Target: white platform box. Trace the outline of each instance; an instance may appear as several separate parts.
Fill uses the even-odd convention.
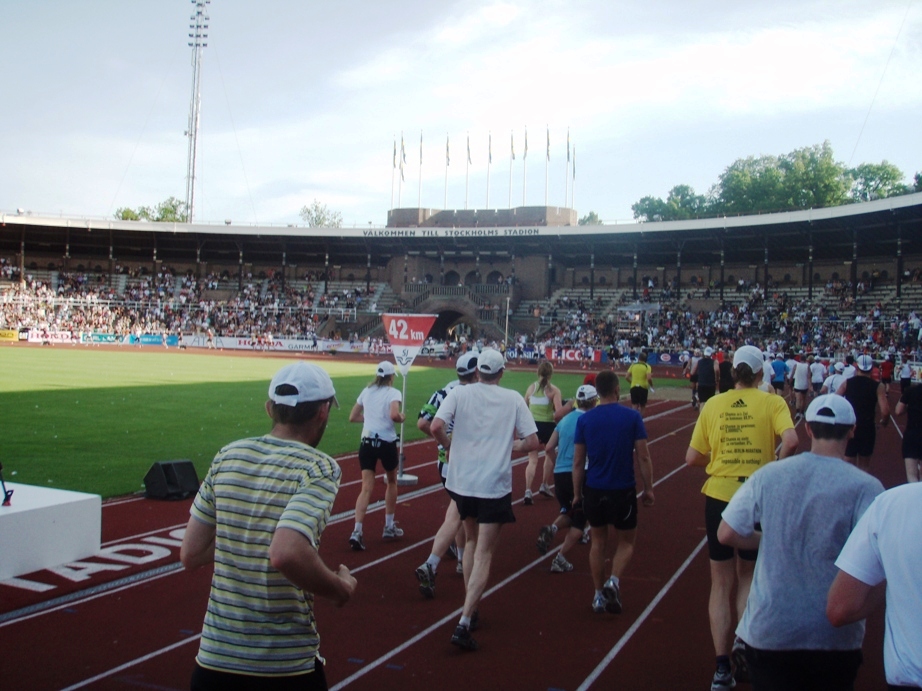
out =
[[[99,552],[101,545],[101,496],[91,494],[12,483],[6,483],[7,488],[14,491],[10,506],[0,506],[0,581],[92,556]]]

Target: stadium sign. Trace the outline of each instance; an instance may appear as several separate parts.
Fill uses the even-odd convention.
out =
[[[406,376],[413,361],[422,348],[431,328],[437,319],[437,315],[429,314],[382,314],[382,320],[385,327],[385,331],[393,356],[402,375]]]

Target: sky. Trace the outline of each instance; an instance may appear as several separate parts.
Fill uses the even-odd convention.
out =
[[[910,177],[922,170],[922,1],[778,0],[768,2],[649,0],[372,1],[214,0],[208,5],[208,41],[203,56],[194,221],[268,225],[299,224],[299,209],[315,200],[342,214],[344,226],[383,226],[391,207],[450,209],[572,205],[581,217],[594,210],[605,223],[630,222],[632,204],[648,194],[665,198],[672,186],[686,183],[703,195],[733,161],[750,156],[779,155],[829,140],[838,160],[851,167],[888,160]],[[4,6],[0,66],[4,92],[0,114],[0,211],[112,219],[118,208],[156,204],[171,196],[185,200],[189,117],[193,75],[188,33],[195,4],[186,0],[11,0]],[[407,151],[403,183],[393,165],[393,148]],[[529,153],[523,162],[525,129]]]

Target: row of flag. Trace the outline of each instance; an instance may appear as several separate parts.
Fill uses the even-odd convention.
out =
[[[393,167],[400,170],[401,180],[406,179],[404,170],[407,165],[405,139],[401,133],[399,155],[398,157],[397,141],[395,136],[393,154]],[[572,165],[572,177],[576,177],[575,168],[576,154],[575,145],[571,145],[570,133],[568,128],[566,144],[567,154],[566,158],[568,165]],[[446,166],[450,166],[451,159],[450,144],[450,137],[446,135],[445,159]],[[516,160],[514,132],[510,132],[510,161]],[[487,155],[488,165],[492,164],[493,160],[492,149],[492,132],[488,137],[488,150]],[[522,160],[526,160],[528,153],[528,133],[525,127]],[[547,133],[546,159],[549,163],[551,157],[551,143],[549,127]],[[423,135],[421,131],[419,149],[419,165],[423,165]],[[467,164],[472,165],[470,138],[468,133],[467,138]]]

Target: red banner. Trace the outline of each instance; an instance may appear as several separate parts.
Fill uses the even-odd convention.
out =
[[[382,318],[389,343],[393,346],[422,346],[438,315],[424,314],[383,314]]]

